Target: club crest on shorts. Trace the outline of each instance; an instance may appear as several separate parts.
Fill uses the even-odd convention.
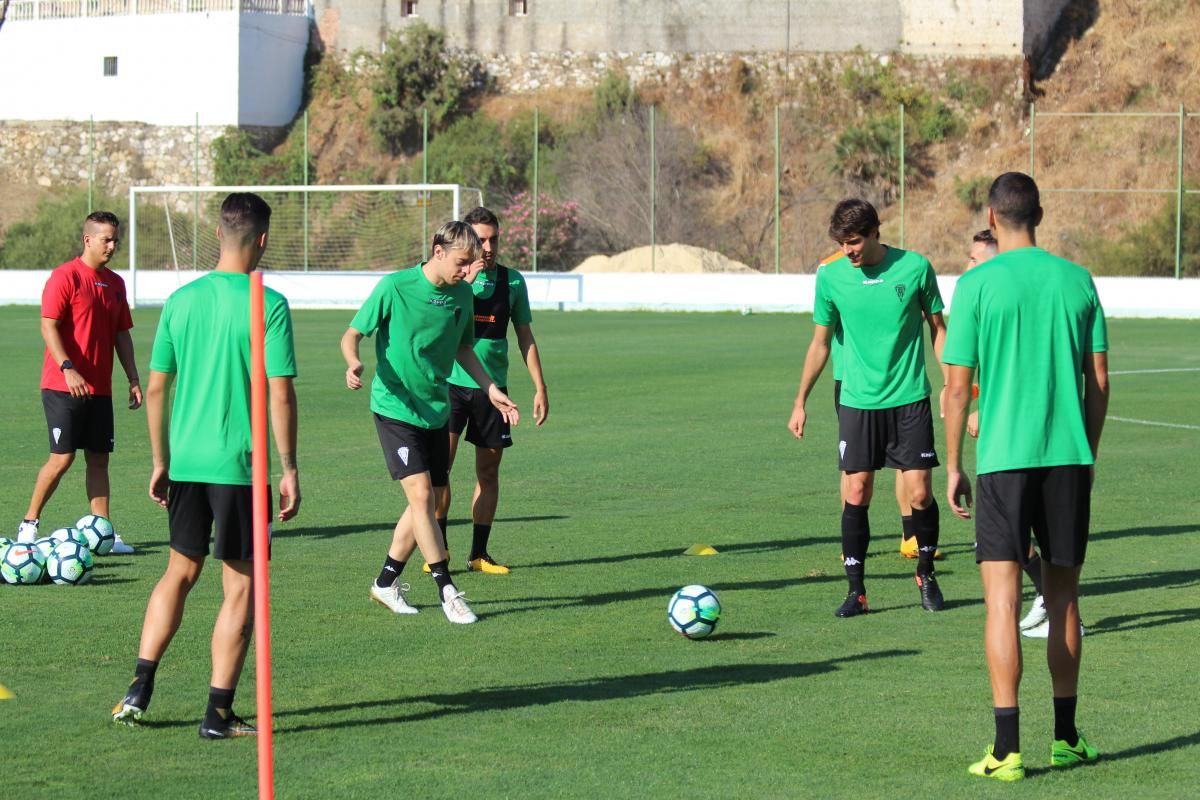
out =
[[[895,288],[896,295],[897,293],[898,300],[903,301],[904,296],[905,292],[905,285],[897,285]]]
[[[55,443],[59,443],[62,431],[62,429],[58,427],[52,428],[52,433]]]
[[[397,454],[405,466],[407,466],[409,462],[409,448],[406,446],[397,449]]]

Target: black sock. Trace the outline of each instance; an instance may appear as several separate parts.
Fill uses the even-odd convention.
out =
[[[454,586],[450,573],[447,560],[441,560],[430,564],[431,574],[437,585],[439,603],[443,600],[445,587],[450,586]]]
[[[440,530],[444,548],[448,551],[448,540],[447,536],[448,518],[437,518],[436,521]]]
[[[488,541],[490,536],[491,528],[491,524],[483,524],[475,523],[473,527],[473,539],[471,552],[469,560],[474,560],[481,557],[486,554]]]
[[[134,676],[126,695],[136,701],[132,704],[145,711],[148,706],[153,693],[154,683],[158,662],[137,658],[135,664]]]
[[[1053,697],[1053,703],[1055,723],[1054,739],[1059,740],[1065,740],[1069,746],[1075,746],[1078,742],[1078,734],[1075,724],[1075,715],[1077,704],[1077,696],[1063,698]]]
[[[996,732],[993,749],[993,757],[1001,761],[1011,753],[1020,753],[1019,726],[1019,707],[994,707],[995,727]]]
[[[1042,574],[1041,569],[1042,561],[1039,554],[1035,553],[1028,561],[1023,564],[1023,568],[1026,573],[1032,582],[1038,595],[1042,595]]]
[[[849,584],[850,592],[865,595],[864,566],[870,539],[868,505],[859,506],[846,502],[843,507],[842,522],[842,550],[845,570]]]
[[[204,721],[207,726],[227,724],[232,712],[232,707],[235,689],[220,689],[210,686],[208,702]]]
[[[398,579],[405,566],[406,562],[394,559],[389,556],[385,557],[385,563],[378,578],[376,580],[376,586],[380,588],[388,588]]]
[[[911,539],[915,534],[915,530],[913,526],[913,518],[911,513],[908,515],[901,515],[902,531],[902,537],[904,541]]]
[[[936,500],[931,498],[931,503],[927,508],[921,509],[913,508],[913,527],[918,543],[918,556],[917,575],[930,575],[934,570],[934,557],[937,549],[939,538],[939,510]]]

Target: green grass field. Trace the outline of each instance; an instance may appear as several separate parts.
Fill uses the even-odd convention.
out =
[[[394,617],[366,598],[404,499],[386,473],[364,394],[345,391],[337,343],[351,312],[296,311],[302,512],[277,530],[272,574],[276,783],[280,798],[549,797],[1192,797],[1200,748],[1194,653],[1200,634],[1200,519],[1192,481],[1200,470],[1200,372],[1121,372],[1200,367],[1200,324],[1180,321],[1110,321],[1113,416],[1182,427],[1109,421],[1103,441],[1081,608],[1088,628],[1078,723],[1104,754],[1098,765],[1061,772],[1048,770],[1052,715],[1043,641],[1027,640],[1021,738],[1030,777],[1019,785],[993,785],[965,774],[991,738],[990,692],[983,656],[981,587],[972,556],[973,527],[945,512],[944,471],[935,471],[947,558],[938,568],[949,609],[936,615],[920,611],[911,562],[901,559],[890,478],[880,479],[868,580],[873,614],[848,621],[832,616],[846,589],[840,564],[834,419],[827,376],[813,394],[808,437],[797,443],[785,428],[811,326],[809,317],[699,314],[539,313],[535,324],[549,381],[552,413],[542,430],[522,422],[506,460],[492,553],[515,568],[509,577],[459,575],[480,623],[454,627],[444,619],[418,557],[406,572],[420,616]],[[144,730],[115,727],[107,719],[130,677],[146,600],[167,559],[166,515],[145,496],[149,465],[144,413],[119,410],[113,470],[114,520],[136,555],[100,557],[93,583],[82,588],[0,586],[0,680],[16,697],[0,703],[0,762],[4,797],[254,797],[256,788],[254,740],[202,742],[195,731],[206,700],[211,626],[220,593],[215,564],[203,576],[161,670]],[[0,308],[0,354],[10,381],[0,386],[1,504],[4,534],[16,528],[47,446],[37,386],[41,355],[36,308]],[[671,632],[664,614],[670,593],[686,583],[705,583],[718,591],[726,609],[715,637],[693,643]],[[469,537],[470,457],[453,476],[452,567],[462,571]],[[76,465],[43,515],[45,531],[69,523],[86,510],[81,465]],[[145,371],[157,312],[135,312],[138,361]],[[235,706],[248,718],[254,713],[253,652]],[[528,412],[530,388],[522,367],[513,367],[512,393]],[[681,556],[697,541],[717,547],[717,557]]]

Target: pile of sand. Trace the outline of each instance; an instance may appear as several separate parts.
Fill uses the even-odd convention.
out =
[[[694,246],[680,244],[656,245],[654,254],[653,273],[722,273],[755,272],[745,264],[733,260],[717,252]],[[651,272],[651,246],[642,246],[613,256],[595,255],[588,258],[571,271],[579,273],[618,273]]]

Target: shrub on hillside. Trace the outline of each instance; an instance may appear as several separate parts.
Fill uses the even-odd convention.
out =
[[[1098,239],[1091,235],[1081,237],[1086,258],[1085,264],[1093,273],[1101,275],[1129,275],[1171,277],[1175,274],[1176,208],[1174,199],[1167,201],[1161,211],[1144,224],[1128,227],[1116,240]],[[1194,195],[1186,195],[1183,203],[1181,270],[1181,277],[1200,277],[1200,200]]]
[[[579,227],[578,204],[572,201],[561,201],[542,194],[539,198],[537,213],[537,265],[539,270],[563,270],[571,268],[577,253],[576,241]],[[511,255],[507,258],[524,268],[531,268],[533,264],[533,251],[534,221],[532,193],[520,192],[500,213],[503,237],[503,252]]]
[[[375,104],[368,117],[368,125],[378,146],[393,154],[412,149],[420,143],[424,112],[428,112],[430,129],[441,130],[466,109],[473,95],[487,88],[486,73],[478,61],[450,52],[446,45],[444,32],[433,29],[420,21],[391,33],[385,41],[383,54],[377,59],[371,84]]]

